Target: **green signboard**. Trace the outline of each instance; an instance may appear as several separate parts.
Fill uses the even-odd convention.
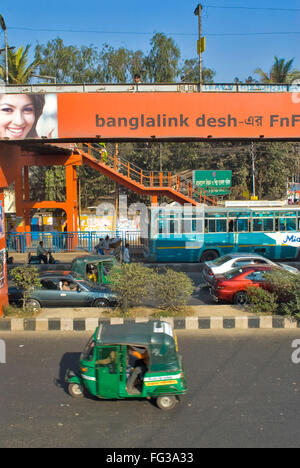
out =
[[[211,195],[220,196],[230,194],[230,190],[232,185],[232,171],[228,170],[194,170],[193,173],[193,184],[196,189],[198,187],[206,191]]]

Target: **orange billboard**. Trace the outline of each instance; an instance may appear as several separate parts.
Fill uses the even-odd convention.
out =
[[[118,139],[183,138],[193,138],[197,139],[216,138],[226,139],[233,138],[284,138],[289,139],[300,138],[300,100],[293,99],[292,93],[183,93],[137,92],[135,93],[65,93],[57,94],[57,104],[58,138],[65,139],[89,138]]]

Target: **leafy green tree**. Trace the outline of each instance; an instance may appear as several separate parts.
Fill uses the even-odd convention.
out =
[[[300,319],[300,274],[296,275],[285,271],[277,270],[279,271],[275,271],[269,272],[265,274],[267,280],[270,284],[273,292],[277,297],[280,304],[278,308],[279,313],[298,320]]]
[[[261,82],[266,83],[289,83],[293,78],[295,72],[292,68],[294,59],[286,60],[282,58],[280,59],[275,55],[275,61],[271,68],[270,72],[264,72],[261,68],[257,68],[254,73],[258,74],[260,76]]]
[[[189,277],[184,273],[177,272],[169,268],[168,268],[162,273],[154,273],[152,280],[153,295],[156,305],[161,309],[170,312],[172,315],[186,307],[194,289],[193,284]]]
[[[50,41],[46,45],[38,44],[35,49],[35,59],[40,62],[39,71],[40,75],[54,76],[59,83],[91,83],[100,82],[102,77],[99,65],[100,57],[97,48],[91,45],[90,47],[82,46],[79,48],[72,45],[66,46],[60,37]]]
[[[262,288],[250,287],[246,290],[249,303],[247,307],[252,313],[265,314],[269,314],[271,315],[276,314],[277,310],[278,310],[277,297],[276,295]]]
[[[45,198],[48,200],[60,201],[64,201],[66,197],[66,188],[65,190],[66,185],[65,168],[61,166],[54,166],[47,169],[45,175]]]
[[[40,64],[40,60],[36,58],[31,64],[28,64],[28,56],[30,45],[26,45],[25,50],[23,46],[19,48],[15,51],[11,49],[8,49],[8,76],[9,84],[25,84],[29,82],[33,74],[35,74]],[[5,79],[6,73],[4,63],[0,67],[0,78]]]
[[[156,33],[152,38],[150,42],[152,47],[148,55],[145,59],[145,73],[150,82],[175,82],[178,75],[178,65],[180,57],[180,51],[174,42],[172,38],[168,38],[164,33]]]
[[[141,264],[135,263],[137,264],[123,264],[120,266],[113,267],[110,274],[110,289],[115,292],[117,296],[118,306],[125,315],[130,307],[137,306],[143,303],[144,300],[148,297],[149,291],[149,284],[153,275],[153,270],[144,266]]]
[[[286,182],[294,168],[295,155],[291,154],[291,145],[286,143],[270,142],[272,143],[259,143],[255,144],[255,174],[257,194],[260,199],[280,199],[286,197]]]
[[[181,69],[180,70],[181,80],[185,82],[199,82],[199,61],[196,57],[196,59],[186,59]],[[202,72],[202,78],[204,83],[209,83],[213,82],[213,79],[215,75],[215,71],[209,68],[207,68],[203,67]]]
[[[39,278],[39,272],[37,268],[26,265],[25,266],[21,266],[13,268],[10,272],[10,274],[16,286],[23,291],[23,310],[25,310],[28,297],[31,292],[36,288],[41,287],[41,284]]]
[[[129,80],[130,74],[130,61],[131,55],[129,51],[124,48],[120,48],[116,50],[112,47],[108,45],[105,45],[100,54],[100,59],[103,82],[110,83],[125,83]]]

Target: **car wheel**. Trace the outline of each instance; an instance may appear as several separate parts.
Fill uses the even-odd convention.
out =
[[[28,299],[26,302],[26,308],[30,310],[30,311],[34,313],[38,313],[40,311],[41,307],[41,305],[37,300],[33,299]]]
[[[157,397],[156,402],[157,406],[161,409],[165,411],[173,409],[176,405],[177,404],[177,400],[175,396],[171,395],[165,395]]]
[[[82,398],[84,394],[84,392],[83,388],[80,384],[76,383],[70,383],[68,386],[68,391],[70,395],[74,398]]]
[[[237,293],[236,293],[234,297],[234,304],[242,306],[245,306],[249,301],[249,299],[247,293],[245,291],[241,291]]]
[[[211,250],[207,250],[202,254],[200,258],[200,262],[203,263],[205,262],[214,260],[219,257],[219,255],[217,251]]]
[[[109,305],[108,301],[105,299],[96,299],[93,304],[93,307],[100,308],[108,307]]]

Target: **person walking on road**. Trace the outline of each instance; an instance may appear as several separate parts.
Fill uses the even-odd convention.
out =
[[[129,245],[130,244],[126,243],[124,251],[123,260],[125,264],[129,264],[130,262],[130,258]]]

